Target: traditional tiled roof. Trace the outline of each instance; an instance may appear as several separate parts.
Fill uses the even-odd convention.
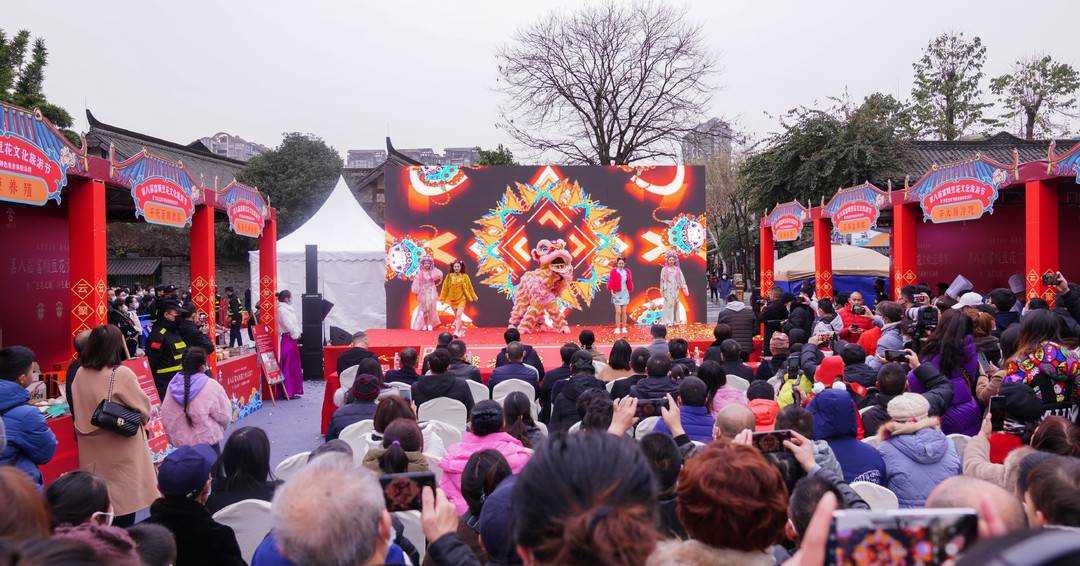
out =
[[[162,259],[161,257],[109,257],[107,264],[107,274],[113,276],[142,276],[155,274],[160,266]]]
[[[247,163],[212,153],[200,140],[185,145],[103,123],[95,118],[88,108],[86,113],[90,128],[86,135],[89,153],[107,158],[110,144],[114,147],[116,160],[121,161],[135,155],[145,147],[155,156],[172,161],[182,161],[186,169],[198,183],[205,187],[213,189],[223,188],[234,180],[235,176]]]
[[[389,137],[386,137],[387,157],[382,164],[372,168],[343,168],[342,173],[345,181],[350,190],[372,218],[381,225],[383,220],[383,209],[385,205],[385,196],[380,194],[385,183],[380,186],[379,182],[385,175],[386,169],[399,166],[420,165],[422,164],[395,149]]]
[[[913,180],[921,176],[934,165],[940,166],[972,159],[977,153],[1004,164],[1013,164],[1013,149],[1018,150],[1020,163],[1035,161],[1046,160],[1049,140],[1025,140],[1003,131],[986,138],[977,140],[937,141],[919,140],[909,142],[901,169]],[[1063,153],[1080,141],[1073,139],[1056,140],[1056,152]]]

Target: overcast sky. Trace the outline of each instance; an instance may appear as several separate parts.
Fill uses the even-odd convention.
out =
[[[8,35],[24,27],[46,40],[50,53],[45,94],[77,117],[76,128],[86,130],[84,107],[104,122],[183,143],[223,130],[274,147],[284,131],[314,132],[339,150],[381,147],[388,132],[397,147],[491,146],[511,141],[495,127],[500,96],[494,90],[496,72],[493,52],[517,27],[527,25],[549,10],[571,8],[580,2],[473,1],[221,0],[149,1],[11,0],[5,2],[1,26]],[[758,137],[777,128],[771,115],[848,90],[856,99],[876,90],[906,97],[911,89],[911,64],[934,34],[951,29],[979,35],[988,47],[987,76],[1003,73],[1016,58],[1039,51],[1080,66],[1080,51],[1075,44],[1075,26],[1080,14],[1080,2],[1042,0],[1032,5],[1014,1],[785,2],[711,0],[689,3],[692,17],[704,24],[723,71],[713,105],[714,114],[735,120],[741,130]]]

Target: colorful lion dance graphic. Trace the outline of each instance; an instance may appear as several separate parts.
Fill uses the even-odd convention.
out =
[[[557,331],[565,334],[570,332],[563,309],[559,303],[559,298],[567,284],[572,281],[572,257],[565,249],[565,242],[561,240],[554,241],[540,240],[530,254],[539,264],[539,268],[524,273],[521,277],[513,297],[514,302],[509,321],[509,327],[515,327],[523,334],[533,333],[542,329],[545,316],[550,318],[552,325]]]

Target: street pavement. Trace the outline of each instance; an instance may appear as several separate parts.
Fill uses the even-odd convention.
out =
[[[255,426],[266,430],[271,446],[271,469],[286,458],[297,453],[311,450],[323,442],[320,432],[320,420],[325,381],[304,381],[304,396],[288,401],[278,400],[276,406],[268,399],[263,399],[263,407],[238,423],[230,425],[227,435],[237,428],[245,426]]]

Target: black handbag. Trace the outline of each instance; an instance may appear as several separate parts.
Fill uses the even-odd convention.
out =
[[[109,381],[106,397],[98,404],[93,413],[90,421],[92,425],[129,437],[135,436],[142,425],[142,414],[131,408],[111,400],[116,372],[116,368],[113,368]]]

